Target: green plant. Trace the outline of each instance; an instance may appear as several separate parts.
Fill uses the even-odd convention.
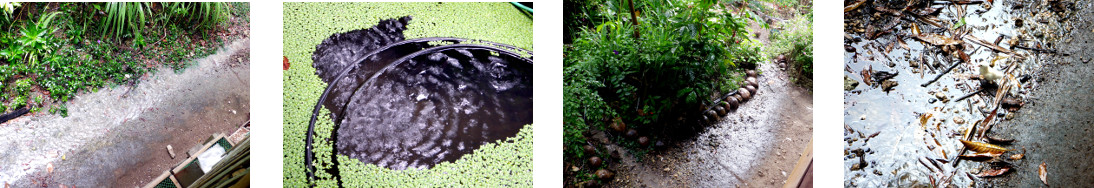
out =
[[[24,26],[19,32],[21,37],[15,41],[17,44],[21,45],[22,52],[18,53],[25,53],[23,60],[31,67],[37,67],[41,60],[53,52],[53,50],[57,45],[52,34],[60,29],[52,26],[51,22],[60,12],[53,12],[41,17],[40,16],[38,21]]]
[[[93,5],[95,9],[103,11],[106,15],[101,20],[98,26],[100,30],[100,35],[104,36],[108,36],[116,40],[126,37],[132,36],[137,43],[143,43],[143,35],[141,32],[146,22],[146,17],[151,17],[151,12],[150,3],[134,2],[108,2],[101,6],[98,4]]]
[[[771,56],[776,56],[781,54],[785,55],[788,63],[791,67],[790,71],[795,80],[801,83],[807,83],[811,81],[813,70],[812,61],[812,52],[813,48],[812,37],[812,14],[808,14],[798,16],[793,19],[779,23],[777,27],[782,28],[783,31],[772,35],[772,45],[767,54]]]
[[[214,27],[218,24],[225,22],[229,16],[229,10],[227,4],[222,2],[166,2],[162,4],[164,8],[166,20],[170,20],[180,23],[187,23],[184,25],[195,26],[189,28],[198,29],[209,29]]]

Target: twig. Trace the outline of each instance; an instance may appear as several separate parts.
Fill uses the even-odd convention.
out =
[[[928,82],[920,85],[923,87],[926,87],[931,84],[935,82],[943,76],[950,72],[959,65],[963,64],[961,63],[953,63],[953,65],[952,65],[943,72],[939,74],[934,78]]]
[[[984,89],[982,88],[972,93],[970,93],[959,98],[955,100],[955,102],[960,101],[967,98],[977,94],[984,91]]]

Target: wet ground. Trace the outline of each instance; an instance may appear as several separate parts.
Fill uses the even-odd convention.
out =
[[[693,139],[670,145],[666,151],[653,152],[642,158],[637,158],[631,154],[622,154],[618,165],[611,165],[610,169],[616,172],[616,178],[611,182],[610,187],[781,187],[801,154],[812,138],[812,95],[808,90],[791,84],[787,75],[772,63],[763,63],[759,69],[764,71],[758,78],[760,86],[752,99],[740,106],[737,111],[729,114],[721,121],[709,127]],[[615,152],[626,153],[619,145],[606,145],[608,149]]]
[[[1089,156],[1071,145],[1090,138],[1076,137],[1090,125],[1081,123],[1090,118],[1088,97],[1077,100],[1067,98],[1089,95],[1090,88],[1077,87],[1090,71],[1079,63],[1083,53],[1077,50],[1090,31],[1082,31],[1090,25],[1071,10],[1073,6],[1046,2],[996,1],[992,4],[952,5],[930,5],[939,10],[937,15],[916,15],[917,8],[906,9],[902,17],[885,12],[901,5],[890,0],[888,5],[867,3],[845,14],[845,42],[847,46],[845,75],[850,85],[845,90],[845,186],[909,186],[918,187],[951,185],[961,187],[980,186],[1038,187],[1037,168],[1044,156],[1080,159]],[[1011,163],[1012,172],[998,177],[976,177],[979,173],[993,168],[989,163],[957,159],[964,147],[959,142],[973,126],[990,119],[990,126],[978,126],[976,130],[988,130],[987,136],[1019,140],[1015,143],[1000,145],[1016,151],[1006,152],[999,160]],[[993,68],[1003,71],[1008,77],[990,83],[980,80],[979,64],[994,64]],[[1004,98],[1024,102],[1025,106],[1014,112],[1001,108],[991,115]],[[1057,173],[1091,172],[1090,164],[1068,164],[1060,162],[1055,165],[1079,167],[1069,171],[1057,171]],[[1023,159],[1008,159],[1012,154],[1025,154]],[[1000,85],[1004,93],[991,89],[990,85]],[[935,39],[958,43],[954,45],[941,44]],[[986,93],[972,94],[982,88],[989,88]],[[1069,182],[1075,185],[1090,185],[1090,182]],[[1070,122],[1066,125],[1053,126],[1053,122]],[[1089,6],[1086,1],[1074,4],[1083,7]],[[931,20],[944,27],[932,26]],[[975,137],[972,141],[987,142]]]
[[[96,92],[79,95],[68,104],[69,116],[63,117],[46,113],[36,113],[21,117],[0,125],[0,146],[5,152],[0,153],[0,182],[16,187],[54,187],[61,185],[84,187],[132,187],[141,186],[188,157],[187,150],[203,142],[214,133],[229,134],[249,119],[249,40],[245,38],[229,43],[213,55],[198,60],[183,72],[177,74],[169,68],[162,69],[142,79],[140,83],[132,87],[122,86],[101,89]],[[173,147],[176,157],[172,160],[166,149],[167,144]]]
[[[1094,65],[1089,63],[1094,56],[1094,49],[1089,48],[1094,42],[1094,31],[1086,28],[1094,28],[1094,22],[1088,17],[1075,20],[1075,28],[1083,28],[1068,31],[1069,38],[1058,44],[1060,51],[1073,55],[1067,56],[1055,56],[1050,59],[1050,63],[1038,71],[1040,86],[1031,92],[1028,104],[1017,115],[1013,121],[999,124],[993,131],[1005,136],[1016,138],[1016,142],[1008,147],[1015,149],[1025,149],[1025,158],[1014,163],[1019,167],[1015,173],[998,178],[985,180],[984,184],[1003,187],[1088,187],[1094,184],[1094,178],[1090,178],[1094,171],[1094,161],[1089,158],[1094,155],[1094,115],[1094,85],[1090,81],[1094,80]],[[1089,2],[1077,2],[1077,15],[1094,15],[1094,5]],[[1048,186],[1044,186],[1038,176],[1038,167],[1042,162],[1046,164]]]

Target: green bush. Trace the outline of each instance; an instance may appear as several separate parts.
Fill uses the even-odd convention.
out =
[[[794,75],[796,82],[803,83],[807,83],[811,82],[813,73],[812,56],[813,45],[812,34],[812,14],[807,14],[798,16],[793,19],[779,23],[777,27],[780,31],[772,34],[772,48],[767,52],[771,56],[776,56],[781,54],[785,54],[789,65],[791,66],[790,72]]]
[[[700,113],[699,107],[710,101],[716,92],[725,93],[737,88],[736,84],[741,66],[765,61],[759,44],[747,38],[747,25],[748,15],[734,15],[723,9],[724,4],[711,1],[677,1],[656,0],[652,1],[634,1],[639,24],[634,26],[627,1],[591,2],[600,5],[597,14],[605,17],[604,22],[595,23],[596,27],[582,30],[572,45],[565,50],[564,73],[564,140],[568,159],[581,159],[587,156],[581,148],[586,144],[585,131],[592,129],[604,130],[610,121],[617,119],[626,123],[629,127],[648,130],[664,130],[677,128],[676,117]],[[666,127],[644,127],[658,124]]]

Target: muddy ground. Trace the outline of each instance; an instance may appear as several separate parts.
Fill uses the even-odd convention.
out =
[[[1094,161],[1089,157],[1094,156],[1094,119],[1094,86],[1094,65],[1089,63],[1094,56],[1094,49],[1089,48],[1094,42],[1094,23],[1089,17],[1085,19],[1075,19],[1076,28],[1069,33],[1071,37],[1058,43],[1059,49],[1070,56],[1058,55],[1051,59],[1052,63],[1042,68],[1037,79],[1041,85],[1031,93],[1032,97],[1016,116],[1014,121],[999,124],[992,131],[1018,140],[1007,148],[1018,149],[1015,153],[1025,153],[1025,158],[1014,163],[1018,167],[1014,173],[997,178],[986,178],[980,186],[1018,187],[1088,187],[1094,185],[1094,178],[1090,178],[1094,171]],[[1078,2],[1077,15],[1091,15],[1094,11],[1091,2]],[[1039,178],[1038,167],[1042,162],[1046,164],[1048,186],[1044,185]]]
[[[16,187],[55,187],[61,185],[84,187],[131,187],[142,186],[188,157],[187,150],[202,143],[214,133],[230,134],[249,119],[250,80],[249,69],[249,38],[243,38],[226,44],[213,55],[198,60],[183,72],[177,73],[167,67],[143,79],[135,86],[119,86],[101,89],[96,92],[78,95],[68,104],[69,116],[65,117],[46,113],[32,113],[0,125],[0,148],[6,152],[0,153],[0,182]],[[170,144],[177,155],[171,159],[166,148]]]
[[[917,19],[895,18],[877,8],[878,4],[867,4],[845,15],[846,78],[850,84],[845,90],[845,186],[906,186],[917,187],[948,184],[958,187],[1044,187],[1038,176],[1038,166],[1044,161],[1048,167],[1049,186],[1086,187],[1094,184],[1089,175],[1094,169],[1089,159],[1093,147],[1086,143],[1094,137],[1089,127],[1094,116],[1088,114],[1094,104],[1089,75],[1094,69],[1087,64],[1091,58],[1090,50],[1083,50],[1091,41],[1092,33],[1089,15],[1091,2],[1010,0],[963,6],[935,4],[941,13],[923,17],[937,17],[945,28],[933,27]],[[959,141],[973,126],[994,117],[988,136],[1016,140],[1011,144],[997,143],[1012,150],[993,160],[1009,162],[1011,171],[995,177],[981,172],[999,168],[990,162],[959,160],[957,156],[964,147]],[[971,94],[982,88],[990,88],[990,82],[982,81],[977,66],[981,64],[996,64],[995,69],[1009,70],[1011,91],[1003,93],[989,92]],[[954,32],[966,34],[964,39],[957,39],[970,60],[965,61],[922,37],[929,35],[948,37],[958,36]],[[997,100],[996,95],[1023,102],[1024,106],[1013,112],[1000,108],[996,115],[990,116]],[[863,84],[868,75],[879,75],[883,72],[899,74],[884,82],[897,83],[887,88],[883,81],[875,79],[873,84]],[[993,50],[968,36],[977,37],[1011,52]],[[892,24],[887,34],[878,25]],[[952,66],[956,67],[949,74],[943,71]],[[917,30],[922,30],[925,35],[915,36]],[[978,142],[989,142],[985,139],[972,138]],[[984,130],[988,126],[977,126],[977,130]],[[898,22],[878,22],[892,19]],[[900,7],[899,3],[886,6]],[[937,76],[938,82],[929,82]]]

